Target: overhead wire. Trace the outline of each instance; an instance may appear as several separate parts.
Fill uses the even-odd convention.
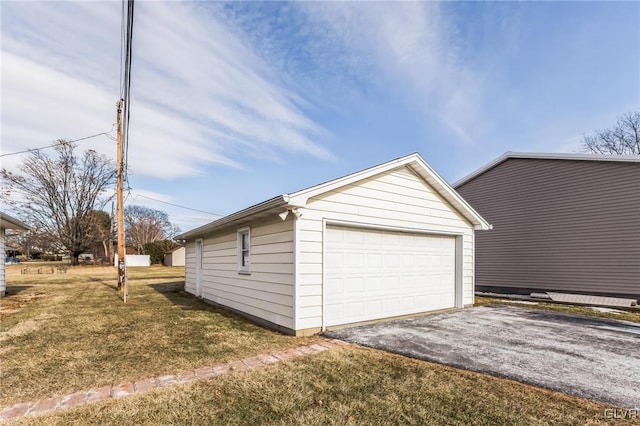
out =
[[[120,97],[123,102],[122,137],[123,147],[123,166],[124,180],[127,185],[127,193],[125,197],[125,201],[130,197],[135,200],[139,197],[152,201],[184,209],[215,216],[224,216],[219,214],[196,209],[173,203],[138,194],[133,194],[128,177],[128,159],[130,114],[132,54],[133,27],[134,17],[134,1],[130,0],[123,0],[121,11],[121,34]],[[125,2],[127,3],[126,14],[125,19]]]
[[[1,154],[0,153],[0,157],[4,157],[26,153],[38,151],[45,149],[52,148],[60,145],[64,143],[71,143],[78,142],[94,138],[100,136],[105,136],[115,141],[115,138],[109,134],[113,131],[113,125],[112,128],[109,132],[103,132],[73,140],[65,140],[59,141],[53,144],[41,147],[35,148],[19,151]]]
[[[134,1],[127,1],[127,9],[126,30],[124,54],[124,80],[122,83],[122,98],[124,99],[123,136],[124,180],[128,181],[128,158],[129,138],[130,116],[130,104],[131,82],[132,54],[133,27],[134,17]]]
[[[121,34],[120,57],[120,96],[121,100],[124,96],[123,89],[123,80],[124,60],[125,38],[125,0],[123,0],[121,4]]]
[[[131,195],[134,200],[138,198],[138,197],[165,204],[170,205],[184,209],[206,214],[214,216],[224,216],[224,215],[216,213],[209,212],[192,208],[177,204],[157,199],[143,195],[139,194],[131,194]],[[131,192],[132,188],[129,188],[130,193]]]

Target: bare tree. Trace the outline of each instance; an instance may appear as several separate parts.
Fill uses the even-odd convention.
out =
[[[587,152],[598,154],[635,155],[640,155],[640,112],[633,112],[621,116],[614,127],[610,129],[596,131],[593,135],[585,136],[582,145],[582,149]]]
[[[137,205],[126,206],[124,213],[125,217],[125,231],[127,244],[136,248],[139,254],[144,254],[144,246],[149,243],[163,240],[171,235],[174,227],[169,220],[166,212]]]
[[[95,243],[102,245],[105,255],[109,261],[113,261],[113,241],[115,237],[115,233],[112,227],[112,220],[111,215],[101,210],[96,210],[91,213],[93,224],[93,230],[92,232],[95,237]]]
[[[75,144],[61,140],[55,149],[57,155],[52,159],[41,151],[32,151],[19,167],[21,174],[15,174],[3,169],[1,174],[10,195],[16,195],[17,199],[13,196],[11,202],[32,223],[44,232],[53,235],[65,249],[69,251],[73,265],[78,264],[78,256],[91,247],[96,242],[95,229],[96,215],[92,212],[102,209],[111,197],[105,195],[106,190],[113,185],[116,174],[116,168],[113,161],[93,150],[86,150],[81,158],[75,155]]]
[[[29,231],[23,232],[12,232],[7,229],[6,241],[7,245],[19,248],[22,253],[28,258],[44,253],[56,253],[63,249],[56,237],[45,231],[40,230],[36,225],[30,224],[30,228]],[[29,219],[21,218],[23,222],[27,223]]]

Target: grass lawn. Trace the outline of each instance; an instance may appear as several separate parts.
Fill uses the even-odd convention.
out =
[[[205,381],[156,390],[149,393],[99,403],[37,417],[28,417],[11,424],[327,424],[603,424],[611,421],[604,417],[608,406],[512,381],[407,358],[371,349],[348,347],[244,372],[236,372]],[[7,276],[9,296],[0,300],[0,406],[160,375],[168,374],[310,343],[318,338],[294,338],[269,331],[207,304],[183,292],[183,268],[158,267],[130,269],[130,300],[125,305],[115,288],[116,272],[112,267],[71,267],[66,274],[20,274],[20,266],[9,266]]]
[[[364,348],[350,347],[330,351],[250,371],[238,372],[206,381],[157,390],[150,393],[86,406],[37,418],[39,424],[65,425],[102,424],[271,424],[277,425],[298,424],[309,425],[342,424],[489,425],[590,425],[610,423],[605,417],[607,406],[512,381],[415,360]],[[37,420],[26,418],[17,424],[28,424]],[[625,420],[621,424],[632,425],[634,421]]]
[[[26,265],[14,265],[7,268],[7,297],[0,299],[0,406],[96,387],[182,371],[309,343],[313,338],[296,338],[269,331],[207,304],[183,292],[184,268],[153,267],[129,269],[130,297],[127,304],[123,304],[120,293],[116,291],[116,269],[112,267],[70,267],[66,274],[21,274],[20,269]]]
[[[560,304],[561,303],[538,302],[535,304],[522,304],[508,299],[504,299],[493,297],[475,296],[475,306],[491,305],[500,304],[527,308],[549,310],[574,314],[579,314],[601,318],[605,318],[635,322],[640,322],[640,310],[632,311],[626,311],[619,313],[599,312],[587,306]]]

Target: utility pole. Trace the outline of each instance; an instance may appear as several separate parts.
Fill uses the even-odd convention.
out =
[[[126,175],[127,160],[125,154],[128,150],[130,109],[130,98],[133,24],[134,10],[134,0],[127,0],[123,0],[122,14],[122,45],[123,49],[121,59],[125,59],[121,64],[122,78],[120,90],[120,99],[117,103],[117,126],[118,130],[117,147],[117,187],[116,191],[117,203],[117,228],[118,250],[118,290],[123,291],[123,302],[127,303],[128,293],[128,282],[126,276],[126,261],[123,187]],[[125,1],[127,6],[125,11]]]
[[[126,277],[126,257],[124,227],[124,198],[123,194],[124,176],[124,157],[122,117],[123,105],[122,99],[117,102],[117,178],[116,187],[117,219],[118,270],[118,290],[123,291],[123,299],[126,304],[128,293],[128,289]]]
[[[107,256],[110,260],[112,264],[115,260],[115,256],[113,244],[114,239],[113,236],[114,230],[116,230],[115,226],[116,222],[115,204],[112,200],[111,205],[110,221],[109,232],[109,243]]]

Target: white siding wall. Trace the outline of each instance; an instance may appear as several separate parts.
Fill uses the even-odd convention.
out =
[[[0,297],[3,296],[6,290],[5,271],[5,229],[0,227],[0,252],[2,256],[2,260],[0,263]]]
[[[185,291],[192,294],[195,294],[196,286],[196,269],[195,271],[196,264],[195,245],[195,241],[190,241],[186,244],[185,249]]]
[[[297,329],[315,328],[322,326],[322,286],[323,256],[322,252],[323,230],[323,219],[367,223],[391,227],[408,228],[425,231],[450,233],[454,232],[463,236],[463,301],[464,305],[473,303],[473,227],[462,216],[450,208],[447,204],[428,184],[404,167],[375,176],[309,200],[296,226],[296,230],[299,247],[297,295],[298,293],[297,322]]]
[[[284,222],[275,213],[272,218],[251,224],[251,275],[238,274],[238,266],[237,227],[232,228],[203,237],[203,265],[202,294],[203,298],[238,310],[293,330],[294,259],[293,226],[292,214]],[[196,283],[195,272],[196,265],[195,242],[190,240],[186,246],[186,272],[185,291],[195,294]]]
[[[164,255],[164,260],[163,262],[165,266],[185,266],[185,247],[180,247],[171,252]]]

